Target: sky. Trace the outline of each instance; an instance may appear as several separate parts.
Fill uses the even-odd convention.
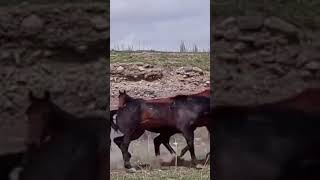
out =
[[[111,0],[110,8],[111,30],[111,49],[126,49],[131,45],[135,50],[139,49],[143,50],[148,49],[163,51],[179,51],[180,41],[184,41],[187,48],[192,48],[196,44],[199,50],[205,49],[209,51],[210,43],[210,0]]]

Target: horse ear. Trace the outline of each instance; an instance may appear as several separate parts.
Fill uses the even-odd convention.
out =
[[[35,99],[32,91],[30,90],[28,95],[30,100],[34,100]]]
[[[121,90],[119,90],[119,94],[122,94]]]
[[[49,98],[50,100],[50,93],[47,89],[44,93],[44,98],[48,100]]]
[[[123,94],[126,94],[126,90],[124,90]]]

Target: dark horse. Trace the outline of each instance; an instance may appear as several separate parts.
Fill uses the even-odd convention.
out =
[[[213,107],[213,113],[216,125],[213,132],[214,136],[216,159],[215,161],[217,170],[217,179],[230,180],[244,179],[249,180],[253,179],[272,180],[288,179],[289,176],[293,177],[300,174],[293,173],[300,173],[304,166],[310,164],[311,160],[320,160],[319,152],[320,148],[320,135],[319,131],[320,125],[320,113],[306,113],[293,108],[288,108],[275,105],[273,106],[239,107],[225,106]],[[318,162],[318,171],[320,169]]]
[[[303,179],[315,177],[320,179],[320,130],[320,90],[314,89],[307,89],[297,95],[284,100],[260,105],[238,106],[214,106],[212,110],[212,117],[214,120],[213,130],[216,156],[215,162],[216,166],[217,179],[228,180],[249,180],[253,179],[270,180]]]
[[[185,95],[180,95],[173,97],[165,98],[151,99],[145,100],[146,102],[153,103],[171,103],[175,100],[177,101],[179,97],[179,99],[181,103],[188,102],[186,101],[188,96],[199,96],[211,98],[210,97],[211,92],[210,89],[207,89],[199,93],[189,95],[183,96]],[[166,132],[161,134],[154,139],[155,155],[158,156],[160,155],[160,145],[163,144],[168,150],[171,154],[175,154],[176,153],[171,146],[169,142],[171,135],[167,135],[167,133]],[[122,96],[121,100],[119,95],[119,108],[121,108],[125,106],[127,102],[127,100],[130,100],[130,98],[126,98],[125,94],[126,94],[125,90],[123,93],[119,91],[119,94],[123,94],[125,96]],[[181,151],[180,155],[179,156],[180,158],[184,156],[184,154],[188,151],[189,147],[187,144]],[[207,124],[206,126],[208,131],[210,132]],[[116,114],[116,110],[114,110],[114,114]],[[208,152],[207,156],[207,158],[209,154]],[[200,125],[202,124],[197,124]]]
[[[185,138],[186,139],[191,156],[193,165],[196,165],[196,159],[194,151],[194,129],[200,126],[206,125],[207,120],[205,120],[208,116],[210,112],[210,98],[199,96],[186,96],[182,95],[171,98],[170,100],[158,102],[152,102],[141,99],[136,99],[131,97],[124,92],[120,92],[119,97],[119,107],[116,120],[120,131],[125,135],[123,136],[114,138],[114,142],[118,145],[122,152],[124,161],[125,168],[130,169],[132,168],[130,162],[131,155],[128,151],[128,148],[131,141],[137,139],[147,130],[152,132],[161,133],[154,141],[156,154],[159,152],[159,147],[161,143],[169,142],[169,138],[174,134],[178,133],[182,133]]]
[[[26,162],[24,169],[21,173],[21,180],[36,179],[102,179],[107,178],[107,164],[109,156],[107,152],[107,141],[110,140],[108,133],[110,130],[107,125],[108,118],[103,116],[93,116],[77,117],[63,110],[51,101],[50,94],[47,90],[44,97],[40,98],[34,96],[32,92],[28,92],[31,103],[26,112],[28,119],[28,128]]]

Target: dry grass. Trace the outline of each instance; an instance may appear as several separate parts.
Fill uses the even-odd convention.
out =
[[[209,166],[206,166],[206,167],[200,170],[194,169],[195,168],[177,167],[171,167],[165,170],[163,169],[154,170],[144,169],[140,170],[136,173],[130,174],[132,173],[127,173],[124,171],[115,171],[111,172],[110,177],[111,175],[111,180],[163,180],[209,180],[210,178],[210,170]]]
[[[147,63],[155,65],[160,65],[164,67],[174,67],[189,66],[198,67],[204,70],[209,71],[210,69],[210,58],[209,53],[174,53],[152,52],[118,52],[113,51],[110,56],[111,60],[111,63],[127,63],[138,62]]]
[[[176,158],[175,156],[170,155],[168,151],[162,146],[160,147],[161,155],[159,159],[156,158],[154,154],[153,142],[153,138],[149,136],[149,140],[138,140],[133,142],[130,146],[129,150],[132,154],[132,158],[131,161],[132,165],[136,167],[138,170],[135,174],[128,173],[124,170],[122,157],[119,148],[112,144],[111,156],[112,160],[111,165],[113,167],[111,171],[111,180],[134,179],[143,179],[147,180],[151,179],[184,179],[188,180],[194,179],[205,180],[209,179],[210,171],[210,162],[206,159],[206,155],[209,151],[209,144],[206,130],[204,128],[200,128],[195,131],[195,147],[197,159],[199,164],[203,166],[204,168],[200,170],[191,168],[191,160],[189,152],[187,152],[183,159]],[[180,154],[181,149],[186,145],[184,138],[178,134],[172,137],[170,143],[173,148]],[[177,148],[174,144],[174,142],[177,142]]]

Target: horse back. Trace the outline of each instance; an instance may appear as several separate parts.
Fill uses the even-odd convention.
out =
[[[199,96],[210,97],[211,95],[211,90],[209,89],[207,89],[199,93],[192,95],[195,96]]]
[[[175,121],[174,121],[170,106],[172,104],[170,103],[163,103],[146,102],[141,106],[140,123],[141,127],[142,127],[146,129],[156,128],[165,127],[170,127],[175,125]]]
[[[305,90],[293,97],[288,98],[274,103],[269,103],[276,106],[277,106],[294,108],[300,110],[307,112],[320,112],[320,89],[314,89],[310,88]]]

